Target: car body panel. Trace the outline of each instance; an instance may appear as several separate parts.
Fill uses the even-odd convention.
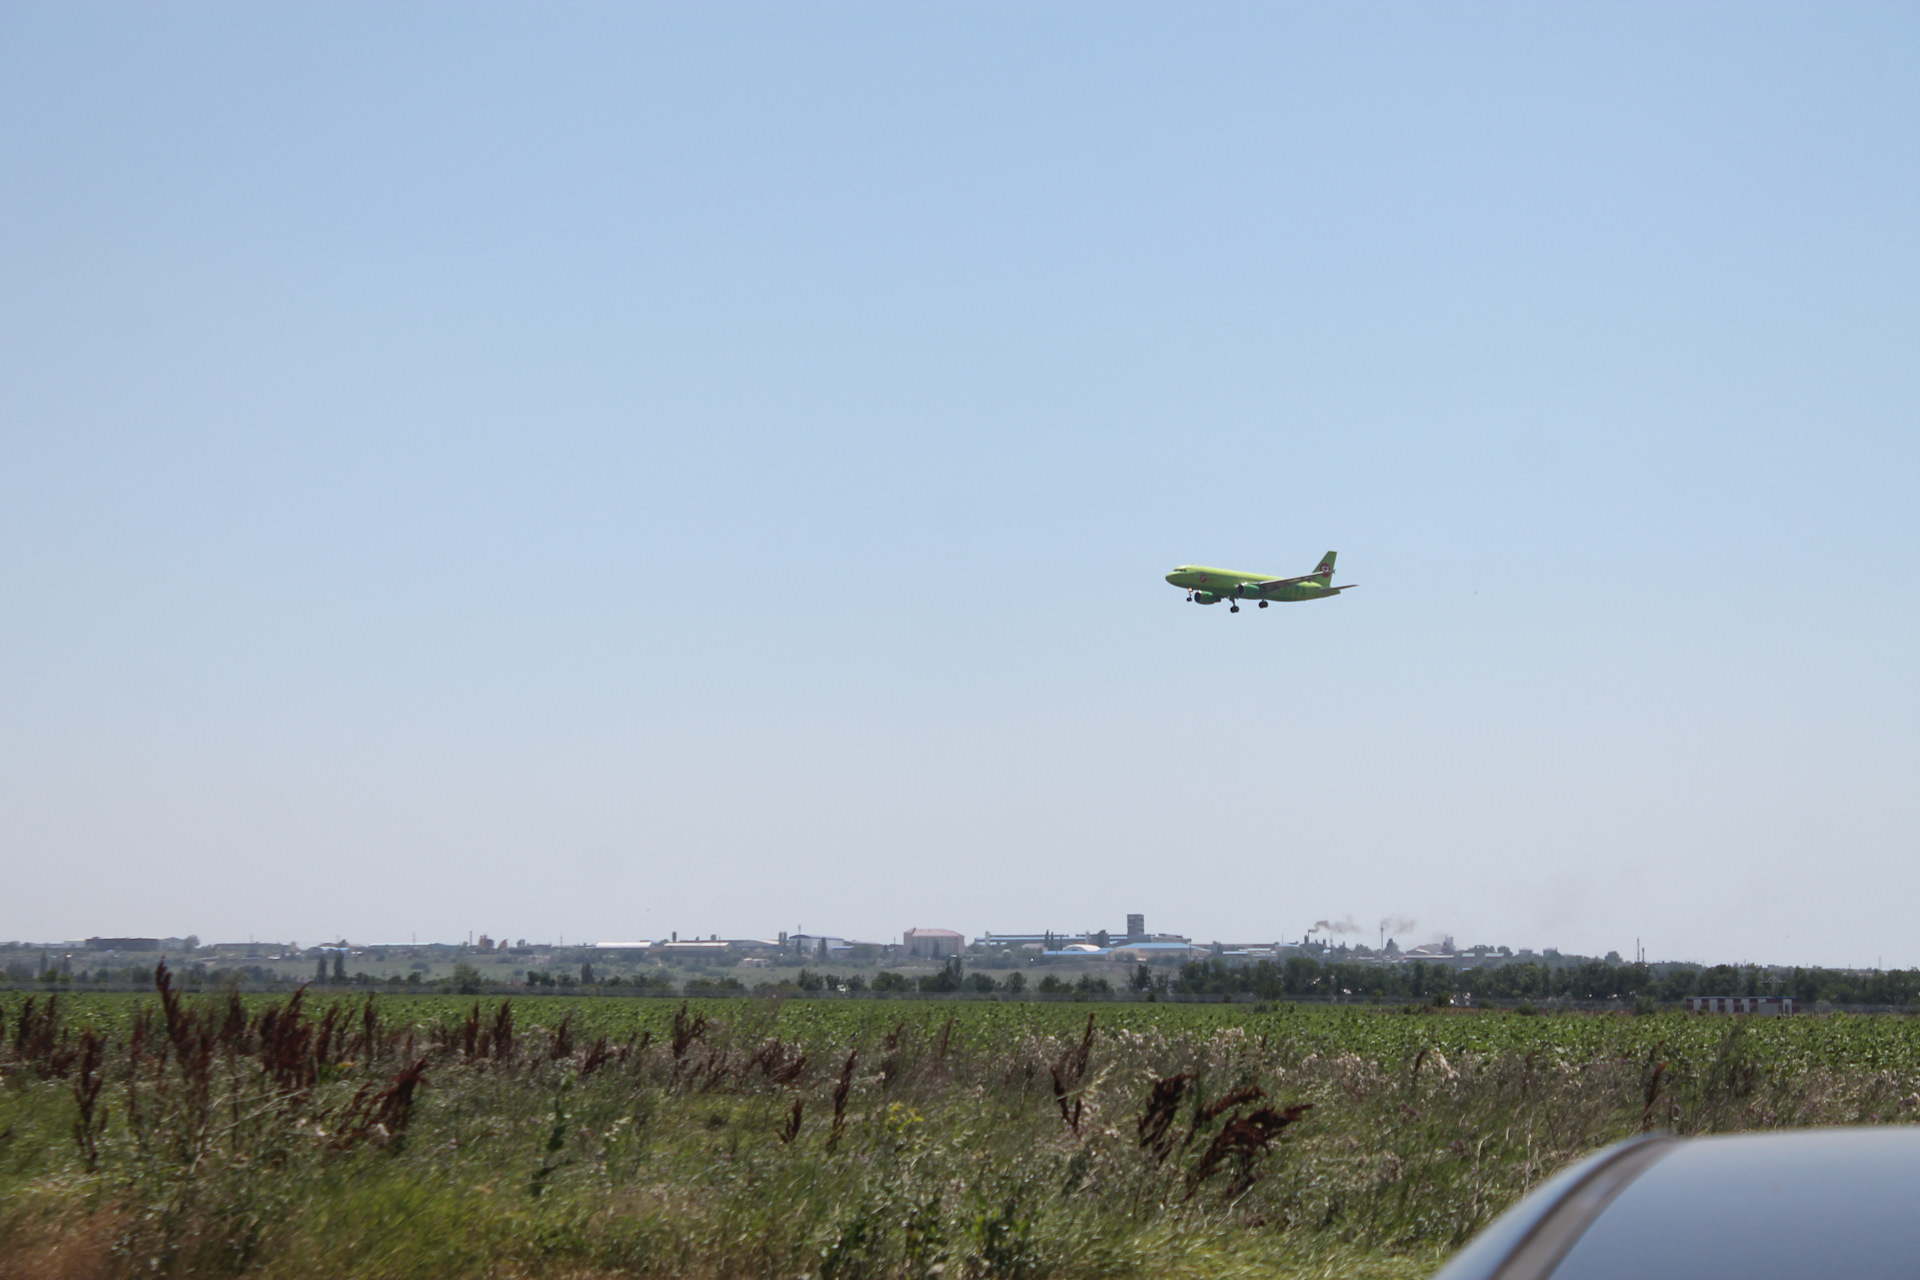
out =
[[[1686,1140],[1654,1136],[1611,1147],[1558,1174],[1496,1220],[1434,1276],[1434,1280],[1825,1280],[1913,1280],[1920,1272],[1920,1125],[1757,1132]]]

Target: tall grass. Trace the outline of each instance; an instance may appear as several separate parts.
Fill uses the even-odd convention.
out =
[[[981,1036],[963,1009],[838,1036],[846,1027],[795,1034],[779,1005],[737,1002],[711,1012],[685,1004],[657,1026],[582,1030],[562,1007],[542,1026],[509,1001],[442,1002],[438,1018],[395,1017],[380,997],[313,1007],[303,993],[277,1002],[179,995],[163,969],[155,996],[120,1018],[35,998],[0,1007],[0,1278],[177,1276],[340,1277],[598,1276],[967,1277],[1420,1275],[1530,1185],[1582,1152],[1647,1126],[1694,1131],[1914,1118],[1920,1099],[1911,1056],[1888,1065],[1766,1052],[1739,1023],[1706,1038],[1675,1014],[1673,1033],[1581,1034],[1582,1053],[1525,1034],[1462,1050],[1447,1016],[1343,1011],[1337,1023],[1279,1012],[1234,1025],[1145,1017],[1115,1028],[1094,1017]]]

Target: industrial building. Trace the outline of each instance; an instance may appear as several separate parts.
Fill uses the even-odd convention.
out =
[[[910,958],[942,959],[960,955],[965,947],[965,936],[952,930],[934,928],[910,928],[903,933],[903,946],[906,956]]]
[[[1143,913],[1128,913],[1125,931],[1102,930],[1077,932],[1051,931],[1019,934],[986,932],[976,943],[991,949],[1011,948],[1050,953],[1076,948],[1092,947],[1103,951],[1152,944],[1170,952],[1190,943],[1191,939],[1182,934],[1148,934]]]

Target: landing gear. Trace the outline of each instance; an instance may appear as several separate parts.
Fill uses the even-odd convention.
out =
[[[1237,603],[1230,606],[1230,613],[1237,613],[1241,610]]]
[[[1263,609],[1268,607],[1269,602],[1264,600],[1263,600],[1258,603],[1258,607]]]

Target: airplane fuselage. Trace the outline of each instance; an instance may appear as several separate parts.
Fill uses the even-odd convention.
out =
[[[1281,583],[1277,576],[1248,573],[1202,566],[1184,566],[1165,576],[1171,585],[1224,598],[1264,599],[1282,601],[1293,601],[1315,599],[1338,595],[1341,589],[1309,583],[1293,583],[1259,588],[1262,583]]]
[[[1195,603],[1212,604],[1222,601],[1255,600],[1261,603],[1301,601],[1336,596],[1351,586],[1332,587],[1334,553],[1329,552],[1314,573],[1301,577],[1287,578],[1200,565],[1182,565],[1166,575],[1166,581],[1190,593],[1190,597]]]

